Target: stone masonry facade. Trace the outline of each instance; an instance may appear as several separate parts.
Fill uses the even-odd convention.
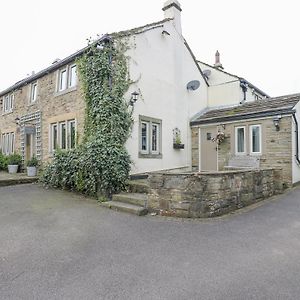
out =
[[[22,124],[16,124],[16,118],[23,119],[32,114],[36,113],[40,114],[41,123],[40,126],[40,141],[41,147],[40,152],[40,157],[41,161],[47,161],[52,155],[49,144],[49,130],[51,124],[71,120],[75,120],[77,141],[83,136],[84,123],[85,105],[84,100],[80,86],[79,78],[78,77],[76,86],[66,89],[62,91],[58,91],[59,77],[60,70],[75,64],[72,62],[67,65],[62,66],[58,69],[46,74],[34,81],[22,86],[17,89],[10,92],[14,96],[13,107],[12,111],[6,113],[2,111],[0,118],[0,136],[5,133],[15,133],[15,141],[14,146],[16,153],[21,153],[21,136],[22,130],[21,126],[35,126],[35,120]],[[33,83],[37,83],[37,92],[36,101],[30,103],[31,92]],[[2,98],[2,106],[6,94]]]
[[[259,120],[246,120],[238,122],[225,124],[225,129],[221,126],[216,126],[217,128],[225,133],[225,139],[218,147],[218,162],[220,171],[224,170],[224,167],[228,165],[228,160],[235,155],[235,127],[244,126],[246,127],[246,133],[248,133],[250,125],[261,125],[262,135],[262,151],[261,155],[255,155],[259,160],[259,164],[260,168],[278,168],[282,169],[282,184],[287,187],[292,186],[292,116],[284,116],[280,121],[280,130],[276,131],[272,118],[268,118]],[[194,167],[199,166],[199,141],[198,137],[199,127],[192,127],[192,162]],[[246,155],[249,156],[249,143],[248,134],[246,136]]]
[[[282,171],[279,169],[262,169],[260,170],[236,171],[230,171],[206,173],[184,173],[180,174],[160,173],[152,173],[148,179],[150,187],[148,206],[150,210],[157,211],[164,215],[183,217],[212,217],[219,216],[254,203],[282,192]]]

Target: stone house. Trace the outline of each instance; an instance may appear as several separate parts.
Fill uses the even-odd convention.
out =
[[[247,102],[242,104],[219,109],[214,108],[208,110],[191,121],[191,125],[193,134],[193,166],[202,171],[217,171],[250,167],[255,168],[277,168],[282,169],[282,175],[283,181],[288,187],[300,180],[299,139],[298,127],[300,94],[265,99],[257,101]]]
[[[118,33],[129,45],[127,52],[131,85],[125,96],[126,101],[133,103],[133,117],[134,123],[131,136],[128,140],[126,146],[133,162],[130,174],[135,174],[163,170],[211,169],[216,171],[226,165],[233,152],[226,152],[235,147],[228,143],[234,135],[229,139],[231,125],[226,125],[226,141],[220,147],[219,154],[205,157],[205,153],[199,140],[205,126],[213,124],[214,128],[210,133],[212,139],[221,125],[232,123],[233,119],[215,120],[206,124],[202,123],[210,112],[215,111],[217,115],[227,106],[238,106],[247,109],[248,105],[259,105],[268,95],[243,78],[224,71],[217,52],[214,66],[198,61],[183,36],[181,26],[181,6],[177,0],[168,0],[163,5],[164,20]],[[22,155],[24,163],[34,155],[42,162],[49,161],[56,149],[69,149],[75,147],[81,140],[83,135],[85,106],[80,81],[77,77],[76,59],[82,55],[87,48],[84,48],[63,59],[57,59],[49,67],[18,82],[0,93],[0,104],[2,111],[0,118],[0,148],[3,153],[8,154],[18,152]],[[270,141],[274,139],[273,134],[281,134],[290,127],[292,133],[293,127],[292,116],[295,108],[290,108],[290,115],[281,114],[280,126],[281,130],[273,133],[272,120],[268,115],[264,116],[266,125],[261,126],[265,135],[270,134]],[[214,163],[214,167],[205,167],[204,160],[218,160],[218,163]],[[113,38],[114,34],[104,36],[97,41],[102,44],[108,37]],[[270,148],[263,148],[266,157]],[[215,149],[216,145],[211,142],[208,146]],[[245,125],[244,134],[251,127]],[[291,139],[296,137],[285,134]],[[199,160],[200,152],[203,157]]]

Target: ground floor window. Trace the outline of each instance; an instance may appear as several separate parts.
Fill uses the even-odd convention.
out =
[[[253,154],[260,154],[261,152],[261,125],[251,125],[250,128],[250,152]]]
[[[161,128],[162,122],[161,120],[148,117],[144,116],[140,116],[139,125],[139,153],[140,157],[151,158],[157,158],[161,157],[161,139],[162,141],[161,134]]]
[[[235,150],[236,154],[245,154],[245,127],[236,127],[235,130]]]
[[[53,152],[58,149],[63,149],[63,150],[75,148],[76,144],[76,122],[73,118],[73,120],[67,120],[59,122],[53,123],[50,126],[50,152]]]
[[[5,133],[1,135],[0,146],[0,148],[3,154],[8,155],[9,155],[15,152],[14,151],[15,147],[14,148],[15,142],[15,133],[11,132],[12,133]]]

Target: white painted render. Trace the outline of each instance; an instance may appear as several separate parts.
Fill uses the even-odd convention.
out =
[[[296,125],[293,118],[292,127],[292,177],[293,183],[299,182],[300,180],[300,167],[296,159],[296,137],[295,133],[296,129]],[[300,129],[299,127],[300,123],[300,103],[299,101],[295,107],[296,113],[296,118],[298,122],[298,138],[300,144],[300,137],[299,133]]]
[[[133,82],[127,95],[128,100],[133,91],[137,91],[141,94],[134,106],[134,114],[133,112],[134,123],[132,134],[126,145],[133,162],[131,173],[133,174],[151,171],[191,166],[191,132],[189,124],[191,117],[200,111],[207,107],[207,86],[192,57],[184,43],[184,39],[178,31],[177,22],[172,20],[164,24],[163,27],[159,27],[134,36],[129,43],[136,45],[129,49],[127,54],[130,58],[130,75]],[[141,115],[162,120],[162,159],[156,158],[139,158],[139,115]],[[186,147],[181,150],[177,150],[173,149],[173,128],[180,128],[182,142]],[[187,83],[192,80],[200,80],[200,88],[194,91],[188,91],[186,87]],[[167,31],[170,35],[161,34],[163,30]]]

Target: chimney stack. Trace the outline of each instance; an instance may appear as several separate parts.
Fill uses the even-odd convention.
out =
[[[224,69],[220,61],[220,54],[218,50],[217,51],[215,55],[215,62],[214,67],[218,69],[218,68],[223,69]]]
[[[181,11],[182,11],[180,3],[176,0],[169,0],[165,2],[162,10],[164,11],[164,17],[165,19],[169,18],[173,19],[173,23],[176,29],[179,34],[182,34],[181,21]]]

